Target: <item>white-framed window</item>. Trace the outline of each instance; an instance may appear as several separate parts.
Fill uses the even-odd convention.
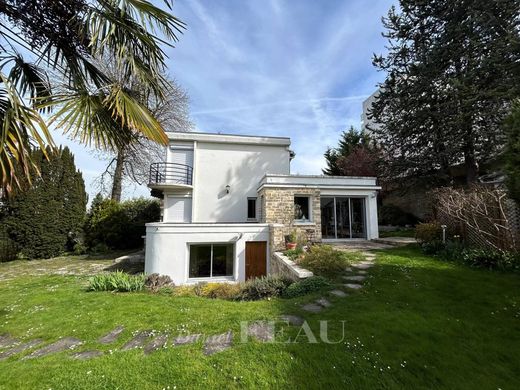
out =
[[[248,197],[247,200],[247,219],[251,221],[257,220],[257,198],[255,197]]]
[[[207,278],[224,277],[231,278],[234,274],[234,244],[224,243],[214,243],[210,244],[193,244],[189,245],[189,278]]]
[[[311,209],[311,196],[295,195],[294,198],[294,222],[309,222],[312,220]]]

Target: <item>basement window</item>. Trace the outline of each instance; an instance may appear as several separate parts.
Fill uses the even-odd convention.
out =
[[[311,221],[310,206],[310,196],[294,196],[294,220],[297,222],[307,222]]]
[[[195,244],[189,246],[189,278],[233,277],[234,259],[234,244]]]

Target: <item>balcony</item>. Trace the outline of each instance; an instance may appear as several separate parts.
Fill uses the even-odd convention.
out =
[[[191,166],[175,163],[160,162],[156,163],[152,163],[150,167],[149,181],[148,186],[153,190],[162,190],[170,188],[172,189],[177,188],[192,188],[193,170]]]

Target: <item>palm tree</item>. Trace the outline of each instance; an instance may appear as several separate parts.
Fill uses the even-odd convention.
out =
[[[37,145],[44,151],[46,145],[53,145],[49,127],[57,128],[86,144],[109,149],[125,143],[128,132],[120,131],[121,127],[128,127],[156,142],[167,143],[167,138],[161,126],[139,97],[126,88],[120,81],[111,79],[95,62],[95,58],[111,57],[124,77],[138,79],[147,93],[161,100],[169,84],[162,75],[166,67],[163,47],[172,45],[185,27],[184,23],[170,13],[145,0],[2,0],[0,4],[0,191],[10,192],[14,185],[20,185],[20,178],[28,179],[31,169],[37,169],[31,161],[30,148]],[[172,0],[163,0],[171,11]],[[46,121],[41,117],[44,111],[48,117]],[[60,87],[54,90],[56,78]],[[26,54],[33,60],[25,61]],[[51,81],[49,73],[54,75]]]

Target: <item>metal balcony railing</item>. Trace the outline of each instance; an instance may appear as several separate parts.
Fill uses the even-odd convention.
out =
[[[161,162],[156,163],[151,163],[150,169],[149,184],[177,184],[192,185],[193,168],[187,165],[175,163]]]

